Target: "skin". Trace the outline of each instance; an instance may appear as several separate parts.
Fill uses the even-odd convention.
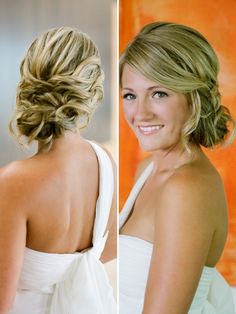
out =
[[[98,162],[94,151],[88,142],[83,139],[80,134],[67,131],[62,138],[55,139],[49,153],[42,146],[36,155],[26,160],[16,161],[1,169],[0,174],[0,245],[1,249],[0,260],[0,314],[8,313],[13,303],[22,266],[25,246],[34,250],[49,253],[71,253],[83,250],[92,246],[92,238],[96,203],[99,191],[98,172]],[[101,260],[104,263],[116,257],[116,196],[115,194],[107,228],[109,235]],[[115,166],[112,160],[114,171]]]
[[[180,133],[183,126],[191,112],[191,108],[188,104],[184,95],[171,91],[148,79],[128,65],[125,64],[122,77],[122,93],[124,114],[128,123],[135,133],[142,148],[150,152],[154,167],[153,171],[145,183],[138,196],[131,214],[122,229],[121,233],[140,238],[154,244],[145,296],[143,314],[182,314],[187,313],[190,307],[204,266],[214,267],[221,255],[227,236],[227,209],[224,189],[221,178],[200,147],[195,145],[190,145],[192,156],[191,160],[181,143],[180,138]],[[161,123],[163,127],[158,131],[144,134],[139,130],[139,126],[153,126]]]

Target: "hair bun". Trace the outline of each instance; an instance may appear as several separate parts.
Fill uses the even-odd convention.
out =
[[[52,29],[40,37],[30,47],[21,65],[21,80],[18,86],[16,102],[17,106],[15,114],[19,136],[23,135],[27,137],[29,143],[34,140],[38,140],[46,144],[51,144],[54,137],[62,136],[66,130],[73,130],[86,126],[99,101],[103,99],[103,72],[101,68],[99,54],[97,48],[88,36],[75,29],[68,28]]]

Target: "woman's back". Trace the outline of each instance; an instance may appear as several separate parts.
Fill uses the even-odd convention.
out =
[[[28,227],[27,246],[32,248],[49,252],[55,252],[62,253],[78,251],[91,247],[94,219],[99,186],[98,171],[98,163],[95,152],[89,143],[81,139],[78,144],[71,147],[64,145],[60,148],[60,157],[53,151],[45,156],[38,156],[30,161],[35,166],[38,177],[37,183],[35,187],[35,193],[38,188],[40,193],[36,194],[35,205],[28,223]]]
[[[21,165],[21,171],[25,171],[24,178],[30,184],[26,194],[23,198],[21,189],[25,186],[21,176],[17,177],[19,182],[15,182],[18,187],[18,202],[14,201],[17,211],[25,204],[23,211],[27,213],[27,237],[28,243],[22,255],[20,241],[15,252],[16,265],[11,265],[10,269],[15,271],[15,277],[20,277],[17,281],[17,292],[13,307],[10,313],[64,313],[68,310],[71,313],[87,313],[86,311],[101,313],[114,313],[115,307],[112,291],[102,264],[99,260],[106,244],[108,233],[106,232],[108,223],[111,212],[113,193],[113,171],[110,157],[95,143],[89,143],[81,139],[77,140],[75,135],[73,140],[67,138],[66,143],[72,144],[72,153],[55,155],[56,147],[52,148],[52,155],[48,159],[42,152]],[[76,177],[76,171],[85,174],[94,171],[91,176],[95,184],[85,178],[85,188]],[[94,187],[94,195],[90,195],[89,187]],[[31,184],[32,173],[38,178]],[[28,200],[29,207],[24,201],[28,195],[32,195]],[[80,162],[84,162],[85,166],[81,171]],[[79,153],[77,149],[83,149],[86,154]],[[72,176],[73,171],[75,179],[70,180],[67,176]],[[15,174],[16,170],[11,169],[11,175]],[[76,193],[77,188],[81,188],[82,192]],[[61,168],[60,175],[55,171]],[[73,157],[76,152],[80,158]],[[51,157],[55,161],[53,166],[51,162]],[[19,232],[18,238],[24,238]],[[58,188],[51,187],[51,183]],[[24,168],[27,162],[28,169]],[[38,214],[40,208],[44,209]],[[41,165],[41,172],[38,171]],[[21,177],[22,184],[19,184]],[[78,141],[78,146],[74,145]],[[91,206],[91,210],[86,206]],[[93,294],[90,292],[95,289]],[[37,201],[39,197],[41,201]]]
[[[19,200],[22,204],[27,215],[27,237],[26,246],[35,250],[54,253],[70,253],[83,250],[91,246],[94,220],[99,185],[98,174],[98,163],[96,155],[90,144],[81,138],[75,140],[73,139],[63,138],[58,140],[57,144],[48,152],[38,154],[27,160],[17,162],[6,168],[5,180],[10,179],[15,186],[20,197]]]

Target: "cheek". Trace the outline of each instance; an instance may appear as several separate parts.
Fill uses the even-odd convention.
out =
[[[179,136],[183,129],[184,125],[188,118],[188,116],[185,111],[174,110],[174,107],[173,110],[163,113],[163,117],[164,115],[166,122],[167,120],[167,124],[169,131],[173,134],[171,135]]]
[[[178,101],[174,101],[174,102],[169,104],[171,105],[165,108],[167,110],[163,111],[163,114],[166,118],[174,127],[175,124],[178,128],[183,126],[188,119],[190,115],[189,109],[187,103],[186,104],[182,102]]]
[[[134,110],[132,106],[125,104],[123,104],[123,110],[124,116],[127,122],[131,124],[133,123],[134,117]]]
[[[172,128],[176,123],[178,119],[178,113],[170,107],[166,108],[168,107],[162,106],[164,107],[161,107],[157,110],[155,110],[155,113],[158,118],[162,122],[168,126]]]

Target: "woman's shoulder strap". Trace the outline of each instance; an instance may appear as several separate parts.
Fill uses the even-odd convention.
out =
[[[99,195],[97,201],[96,210],[96,214],[93,233],[93,246],[96,247],[96,245],[100,246],[102,240],[104,240],[104,246],[105,244],[105,238],[108,236],[104,234],[106,230],[112,204],[114,189],[114,176],[111,158],[106,151],[97,144],[91,141],[89,141],[93,148],[97,156],[99,165]],[[100,250],[99,248],[98,256],[102,253],[103,247],[103,243]]]
[[[144,170],[141,174],[136,182],[133,187],[122,210],[120,214],[119,221],[119,228],[121,228],[123,226],[127,219],[133,207],[135,201],[143,185],[151,173],[153,169],[153,162],[151,162]]]

